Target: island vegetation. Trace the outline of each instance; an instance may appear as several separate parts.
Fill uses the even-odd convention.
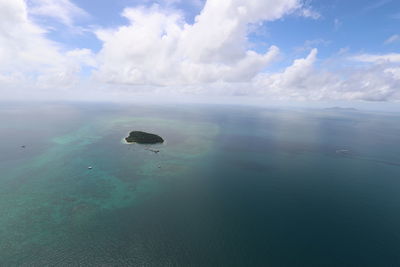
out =
[[[158,135],[150,133],[148,133],[140,131],[133,131],[131,132],[130,132],[129,136],[125,138],[126,142],[130,143],[147,144],[155,144],[162,143],[164,142],[163,138]]]

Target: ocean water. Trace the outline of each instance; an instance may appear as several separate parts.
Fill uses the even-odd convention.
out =
[[[379,113],[332,110],[294,110],[208,105],[135,105],[58,103],[48,104],[14,104],[0,105],[0,266],[400,266],[400,115]],[[142,145],[124,144],[123,139],[133,129],[160,134],[167,142],[154,146],[160,153],[155,154]]]

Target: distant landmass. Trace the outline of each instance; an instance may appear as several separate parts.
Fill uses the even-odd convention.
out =
[[[126,142],[130,143],[147,144],[155,144],[162,143],[164,142],[163,138],[158,135],[150,133],[148,133],[140,131],[132,131],[129,135],[129,136],[125,138]]]
[[[351,108],[337,107],[332,107],[328,108],[325,108],[325,110],[332,111],[359,111],[355,108]]]

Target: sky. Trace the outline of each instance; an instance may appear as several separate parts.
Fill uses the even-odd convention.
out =
[[[271,102],[277,101],[332,102],[348,101],[378,103],[382,105],[397,103],[400,99],[400,1],[394,0],[159,0],[97,0],[0,0],[0,99],[64,99],[127,100],[145,96],[161,100],[169,98],[189,97],[213,100],[231,98]]]

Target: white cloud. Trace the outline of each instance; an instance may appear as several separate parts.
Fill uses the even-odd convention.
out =
[[[314,47],[320,45],[327,45],[326,41],[318,39],[304,43],[305,49],[312,51],[305,57],[294,60],[292,64],[279,72],[267,72],[267,67],[277,59],[280,52],[278,47],[272,45],[263,52],[252,51],[248,38],[249,33],[258,23],[278,20],[290,14],[312,17],[300,0],[208,0],[193,24],[185,22],[184,15],[175,9],[162,9],[158,6],[129,8],[125,9],[123,14],[128,20],[127,25],[109,29],[98,29],[96,34],[103,44],[101,51],[95,55],[93,51],[86,49],[67,50],[58,43],[49,40],[46,35],[46,30],[31,20],[30,13],[41,14],[36,9],[30,10],[23,0],[0,0],[0,87],[3,96],[6,88],[18,89],[23,95],[38,88],[47,92],[62,88],[71,95],[102,95],[125,96],[131,93],[151,93],[155,95],[181,95],[188,94],[214,96],[227,95],[254,96],[272,99],[299,100],[356,100],[383,101],[400,100],[400,66],[400,54],[362,54],[349,57],[349,50],[335,54],[335,60],[340,61],[341,67],[333,70],[333,66],[317,58],[318,52]],[[56,16],[58,20],[67,25],[74,25],[74,18],[80,11],[71,11]],[[84,65],[96,69],[86,84],[79,74]],[[38,3],[57,3],[49,0],[34,0]],[[349,64],[348,59],[364,64]],[[48,16],[48,10],[41,15]],[[70,90],[71,87],[82,91]],[[61,6],[67,2],[61,0]]]
[[[95,76],[106,82],[131,84],[180,85],[211,83],[220,81],[225,82],[245,82],[250,80],[275,59],[279,51],[278,47],[272,46],[264,53],[258,53],[248,49],[249,45],[247,39],[248,25],[263,21],[273,21],[302,8],[300,0],[253,0],[249,1],[237,0],[228,1],[208,0],[200,14],[195,19],[195,24],[186,24],[182,15],[178,12],[165,12],[156,6],[149,8],[142,7],[126,9],[123,14],[129,21],[129,25],[107,30],[100,30],[95,33],[104,44],[99,56],[100,66]]]
[[[316,47],[321,46],[327,46],[331,44],[331,41],[320,38],[321,39],[307,40],[305,41],[303,45],[295,48],[295,51],[298,52],[302,52],[311,50]]]
[[[29,7],[29,14],[32,15],[39,16],[50,17],[70,27],[74,26],[74,19],[77,18],[88,17],[89,15],[87,12],[77,6],[69,0],[27,0]]]
[[[370,63],[400,63],[400,54],[398,53],[391,53],[389,54],[363,54],[351,57],[350,59],[361,62]]]
[[[299,10],[299,14],[304,17],[309,18],[316,19],[314,20],[319,19],[321,18],[321,14],[314,10],[310,8],[303,8]]]
[[[329,71],[316,65],[317,55],[317,50],[314,48],[306,58],[295,60],[293,64],[280,73],[268,74],[260,74],[254,79],[253,86],[259,95],[267,96],[274,99],[291,100],[351,100],[382,101],[399,100],[400,98],[400,68],[384,64],[376,65],[371,65],[361,68],[354,67],[336,72]]]
[[[45,30],[31,21],[28,16],[28,10],[26,4],[23,0],[0,0],[0,41],[0,83],[2,82],[8,86],[20,86],[28,84],[32,87],[39,86],[65,86],[77,80],[77,74],[85,63],[82,59],[83,54],[90,58],[91,51],[77,50],[71,52],[63,50],[60,45],[47,39],[45,35]]]
[[[257,89],[258,87],[259,94],[264,95],[268,95],[280,98],[284,98],[288,99],[293,98],[297,98],[310,97],[315,98],[315,93],[320,94],[325,90],[324,87],[328,84],[330,77],[321,74],[315,75],[314,65],[317,59],[317,49],[313,49],[306,58],[295,60],[292,65],[286,68],[282,73],[266,74],[261,74],[255,79],[254,84]],[[314,89],[316,85],[323,85],[317,90]]]
[[[393,35],[386,40],[385,40],[384,44],[390,44],[400,41],[400,35],[396,34],[394,35]]]
[[[382,7],[393,1],[394,0],[378,0],[380,1],[375,1],[371,4],[367,5],[369,6],[364,7],[363,12],[368,12]]]

